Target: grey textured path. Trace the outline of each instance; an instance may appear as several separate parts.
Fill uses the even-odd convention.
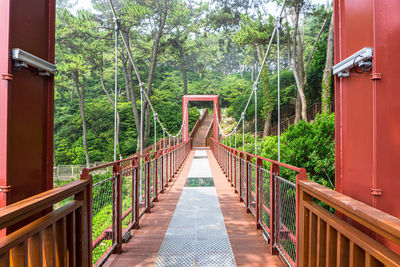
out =
[[[187,267],[196,266],[200,267],[211,266],[236,266],[234,257],[226,229],[215,187],[184,187],[158,254],[154,266],[183,266]],[[212,177],[206,151],[196,151],[188,177],[197,178]]]

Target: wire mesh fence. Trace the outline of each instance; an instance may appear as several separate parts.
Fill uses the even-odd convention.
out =
[[[241,167],[241,187],[240,194],[242,198],[242,199],[245,203],[245,205],[247,205],[246,200],[247,185],[246,184],[246,163],[245,159],[240,159]]]
[[[249,203],[248,207],[249,207],[254,216],[256,216],[256,212],[255,208],[256,204],[256,166],[252,162],[248,162],[248,195],[249,193],[248,199]]]
[[[277,200],[275,203],[275,215],[277,222],[275,225],[276,229],[276,236],[275,243],[280,253],[292,267],[296,259],[296,188],[295,184],[279,176],[275,175],[274,177],[275,181],[275,199]]]
[[[268,238],[270,238],[269,232],[270,226],[270,214],[271,210],[270,203],[270,173],[269,171],[265,169],[260,167],[260,172],[262,184],[261,191],[261,197],[260,201],[261,205],[261,225]]]
[[[234,181],[235,187],[235,192],[238,192],[239,191],[240,175],[240,159],[238,155],[235,155],[235,183]]]
[[[121,190],[122,202],[122,226],[124,235],[129,231],[129,227],[133,220],[132,214],[133,202],[133,173],[134,169],[132,160],[121,161],[121,172],[122,186]]]
[[[112,225],[113,223],[113,194],[115,177],[113,173],[106,168],[98,170],[92,174],[93,183],[92,192],[92,258],[93,264],[97,262],[101,257],[105,253],[109,250],[112,245],[113,235]]]

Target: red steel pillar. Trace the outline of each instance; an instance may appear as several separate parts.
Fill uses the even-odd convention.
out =
[[[0,136],[0,186],[10,186],[10,192],[0,192],[0,207],[10,204],[52,188],[53,181],[52,177],[53,161],[53,77],[39,76],[37,72],[24,68],[18,71],[12,69],[11,49],[19,48],[54,64],[55,0],[39,0],[35,1],[25,0],[14,1],[10,0],[1,0],[0,5]]]
[[[396,168],[400,158],[400,92],[397,66],[400,61],[400,37],[399,33],[400,25],[400,18],[398,14],[400,7],[400,0],[335,0],[334,6],[335,26],[335,65],[365,47],[373,48],[372,70],[368,72],[357,73],[351,69],[349,77],[335,77],[336,154],[336,190],[383,211],[400,218],[400,196],[398,192],[400,187],[400,182]],[[400,252],[400,248],[396,248],[396,252]],[[389,241],[382,241],[387,245]]]

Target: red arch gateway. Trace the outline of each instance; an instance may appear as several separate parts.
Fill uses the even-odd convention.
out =
[[[191,101],[209,102],[213,102],[213,137],[218,140],[218,126],[216,122],[217,117],[215,116],[219,115],[219,96],[217,95],[184,95],[183,97],[182,108],[182,121],[184,122],[183,131],[183,141],[185,141],[189,139],[188,125],[189,116],[188,111],[188,103]]]

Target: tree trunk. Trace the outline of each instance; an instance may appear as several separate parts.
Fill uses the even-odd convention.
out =
[[[327,43],[326,60],[325,68],[323,72],[322,85],[321,84],[322,90],[321,95],[322,109],[325,113],[330,111],[331,99],[331,73],[333,65],[334,35],[334,18],[332,13],[330,24]]]
[[[301,105],[296,102],[296,116],[295,123],[298,123],[299,119],[298,112],[298,108],[301,108],[301,118],[307,122],[307,106],[306,97],[304,92],[305,88],[305,81],[306,81],[305,77],[303,57],[303,46],[298,25],[299,19],[299,13],[295,11],[292,16],[293,17],[293,21],[295,25],[294,29],[293,48],[293,53],[292,57],[288,52],[292,71],[295,78],[298,94],[297,101],[301,100],[300,101]]]
[[[129,101],[131,101],[131,95],[128,81],[127,72],[127,61],[124,57],[122,60],[123,61],[122,66],[124,78],[125,85],[125,89],[128,102]]]
[[[164,8],[163,13],[161,16],[161,18],[158,30],[154,38],[154,41],[152,49],[152,55],[149,70],[147,89],[147,96],[150,98],[152,90],[152,84],[154,79],[154,75],[155,69],[157,63],[159,43],[162,36],[167,16],[167,0],[165,0],[164,3]],[[147,142],[150,132],[151,128],[150,121],[150,112],[148,103],[144,100],[145,122],[145,129],[143,139],[143,146],[146,146]]]
[[[86,123],[84,107],[84,90],[80,85],[79,79],[79,75],[78,71],[75,71],[74,74],[75,88],[76,89],[79,101],[79,105],[81,118],[82,122],[82,130],[83,144],[85,152],[86,160],[86,165],[88,168],[90,164],[90,160],[87,146],[87,142]]]
[[[297,91],[297,95],[295,107],[295,124],[297,124],[301,119],[301,100],[298,92]]]
[[[306,97],[304,93],[305,83],[304,85],[304,80],[299,71],[295,70],[294,73],[296,83],[298,90],[298,99],[300,99],[301,105],[300,110],[301,108],[301,118],[305,121],[307,122],[308,121],[307,114],[307,108]],[[297,111],[297,107],[296,105],[296,109]]]
[[[270,134],[272,118],[272,110],[266,113],[266,116],[264,124],[263,136],[269,136]]]

